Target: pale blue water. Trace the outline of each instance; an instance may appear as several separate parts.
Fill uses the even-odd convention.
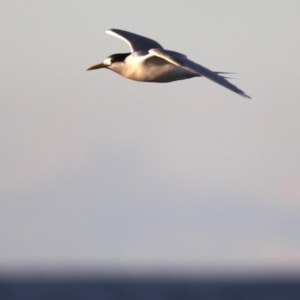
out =
[[[0,299],[5,300],[110,300],[177,300],[182,299],[217,300],[300,300],[300,280],[270,281],[223,281],[188,279],[190,280],[164,280],[110,279],[88,278],[80,280],[4,280],[0,280]]]

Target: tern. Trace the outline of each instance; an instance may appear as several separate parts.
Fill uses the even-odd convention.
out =
[[[177,52],[164,49],[158,42],[143,36],[123,30],[117,29],[110,29],[105,32],[121,39],[129,44],[131,52],[127,53],[114,54],[107,57],[104,61],[89,68],[86,70],[93,70],[101,68],[107,68],[129,79],[137,81],[163,83],[203,76],[244,97],[251,99],[244,92],[229,82],[223,74],[228,74],[228,72],[215,72],[188,59],[186,55]]]

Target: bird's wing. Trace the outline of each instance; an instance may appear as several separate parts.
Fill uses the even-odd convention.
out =
[[[133,33],[126,31],[118,29],[110,29],[106,31],[106,33],[117,37],[123,40],[127,43],[128,43],[130,47],[132,52],[137,51],[147,51],[153,48],[161,48],[162,50],[162,46],[160,44],[153,40]]]
[[[163,49],[156,49],[158,48],[149,50],[150,54],[157,56],[168,61],[173,64],[188,70],[192,72],[205,77],[221,85],[242,96],[251,99],[250,96],[246,95],[243,91],[239,89],[234,85],[227,81],[225,77],[218,75],[222,72],[215,72],[208,69],[188,59],[185,55],[175,52]]]

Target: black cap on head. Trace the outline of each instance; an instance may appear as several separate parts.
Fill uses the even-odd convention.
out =
[[[126,58],[126,57],[130,55],[132,53],[122,53],[120,54],[114,54],[109,56],[108,58],[111,58],[112,62],[123,62]]]

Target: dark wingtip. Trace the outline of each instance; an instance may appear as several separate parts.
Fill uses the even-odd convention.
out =
[[[251,97],[244,93],[240,94],[242,96],[245,98],[251,99]]]

